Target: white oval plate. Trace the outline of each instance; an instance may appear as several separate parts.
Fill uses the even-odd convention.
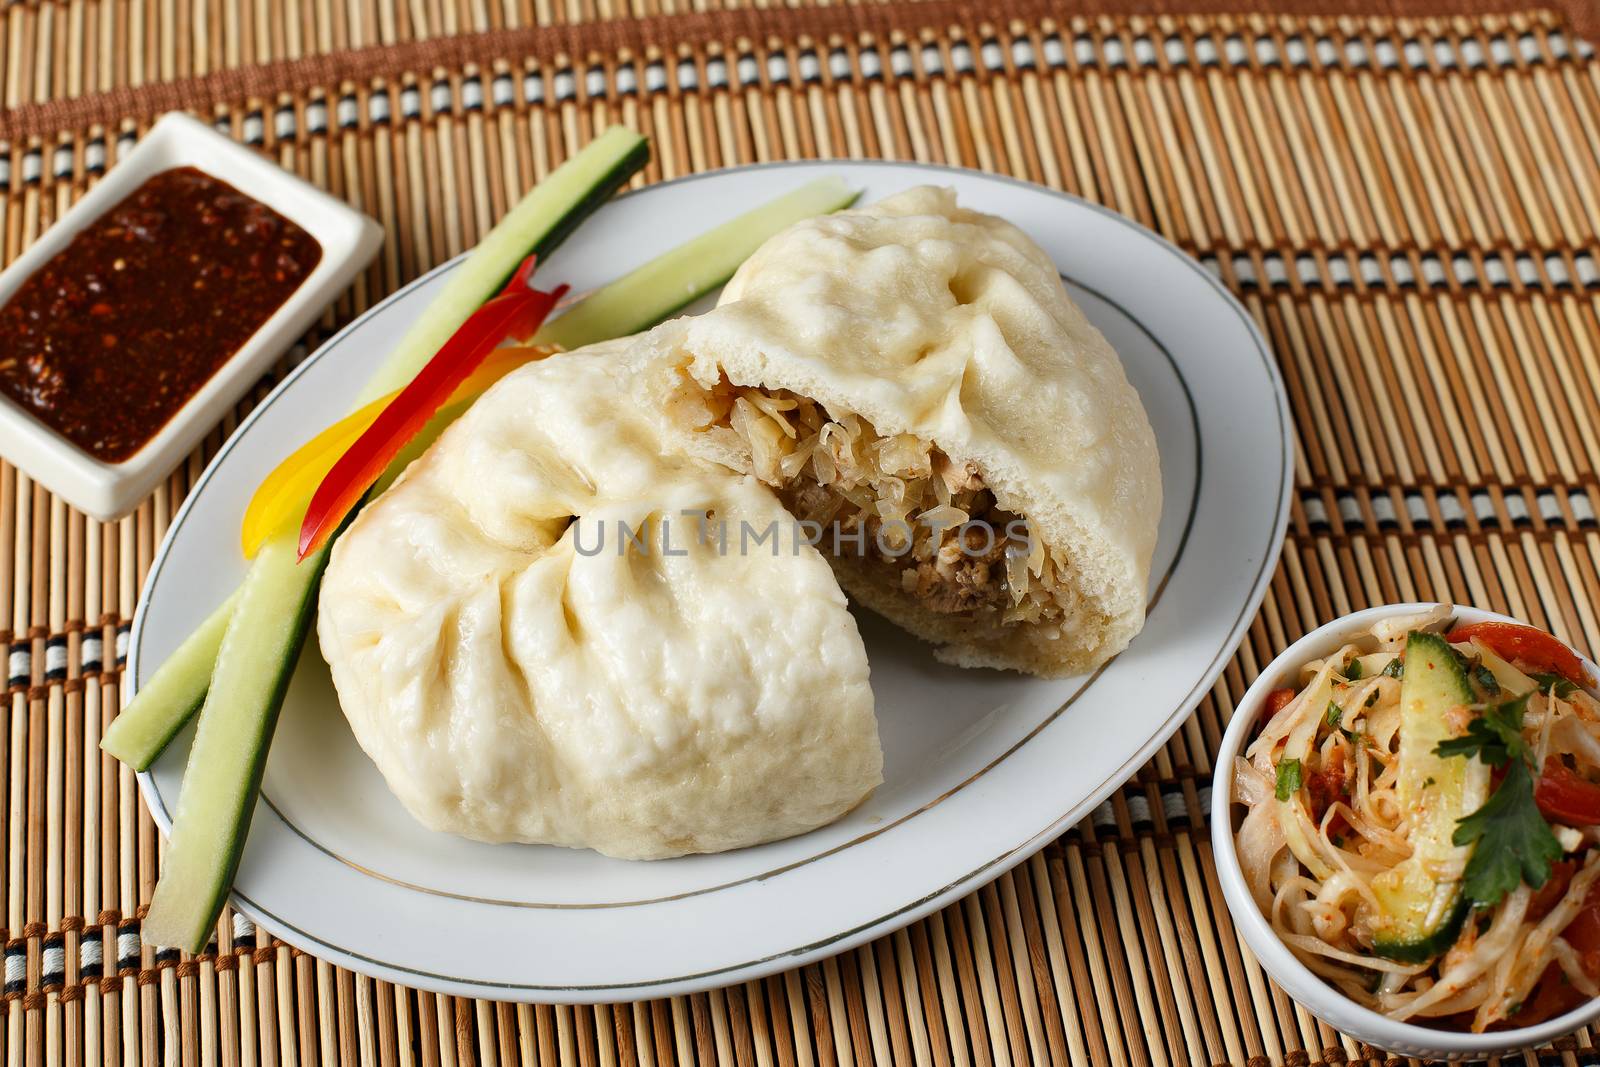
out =
[[[928,181],[955,187],[965,205],[1008,217],[1054,257],[1071,291],[1118,350],[1159,434],[1166,499],[1147,626],[1129,650],[1094,676],[1058,682],[939,666],[923,645],[861,612],[886,759],[884,786],[841,822],[794,839],[725,854],[641,864],[553,847],[481,844],[423,830],[406,815],[350,735],[312,640],[287,698],[233,896],[234,905],[275,934],[317,956],[392,981],[460,995],[536,1001],[611,1001],[676,994],[758,977],[839,951],[907,924],[1012,867],[1075,822],[1132,774],[1183,721],[1223,669],[1263,597],[1282,540],[1292,482],[1291,426],[1283,386],[1267,347],[1245,311],[1200,265],[1155,235],[1105,209],[1033,185],[962,170],[903,164],[831,162],[742,167],[653,186],[604,206],[540,271],[541,281],[591,289],[709,227],[821,174],[838,173],[864,190],[863,203]],[[237,524],[254,485],[313,431],[338,417],[452,268],[448,264],[393,295],[328,342],[287,379],[231,437],[179,513],[151,571],[132,637],[129,668],[137,685],[243,577]],[[183,734],[139,783],[162,832],[168,831],[190,737]]]

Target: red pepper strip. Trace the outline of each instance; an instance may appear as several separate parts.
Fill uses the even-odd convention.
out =
[[[1518,666],[1537,672],[1553,673],[1581,687],[1590,685],[1580,660],[1570,648],[1552,636],[1535,628],[1519,624],[1496,622],[1483,622],[1458,627],[1446,636],[1450,643],[1463,643],[1475,638],[1504,659]]]
[[[507,336],[526,336],[535,331],[566,291],[566,285],[547,293],[525,287],[534,262],[531,255],[518,269],[504,289],[469,318],[329,470],[311,499],[300,532],[298,557],[302,560],[322,547],[404,446],[422,429],[456,389]]]
[[[1559,759],[1553,757],[1547,760],[1535,788],[1536,805],[1547,818],[1572,826],[1584,826],[1600,824],[1600,786],[1589,782],[1564,765]]]
[[[530,288],[530,283],[537,264],[537,254],[530,254],[521,261],[498,295],[510,295]]]

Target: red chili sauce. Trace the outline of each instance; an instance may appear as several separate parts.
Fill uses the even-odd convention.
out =
[[[322,248],[305,230],[266,206],[192,166],[157,173],[89,227],[24,282],[0,311],[0,392],[91,456],[113,464],[127,459],[148,442],[291,295],[321,260]]]

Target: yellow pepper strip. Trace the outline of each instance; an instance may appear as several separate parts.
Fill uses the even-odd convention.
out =
[[[241,544],[245,557],[253,559],[263,542],[275,532],[292,524],[297,501],[301,512],[337,458],[353,444],[395,396],[396,392],[380,397],[320,432],[284,460],[263,480],[247,506],[241,526]]]
[[[354,444],[397,394],[397,390],[376,399],[317,434],[278,465],[261,483],[246,509],[241,526],[241,546],[246,557],[252,558],[268,538],[298,526],[314,493],[340,456]],[[476,398],[512,370],[553,353],[554,349],[546,346],[515,346],[496,348],[457,389],[446,404],[456,405]]]

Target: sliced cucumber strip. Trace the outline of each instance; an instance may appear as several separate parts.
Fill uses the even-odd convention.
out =
[[[1445,880],[1438,872],[1463,869],[1473,846],[1458,846],[1451,841],[1458,821],[1486,803],[1490,790],[1490,769],[1475,757],[1439,756],[1434,751],[1439,743],[1453,736],[1448,717],[1452,709],[1475,703],[1476,698],[1461,661],[1441,635],[1416,631],[1408,635],[1400,700],[1401,714],[1397,802],[1410,821],[1411,856],[1373,880],[1373,890],[1381,907],[1373,946],[1375,954],[1401,962],[1426,962],[1451,947],[1469,908],[1458,877]]]
[[[237,590],[174,651],[114,719],[102,737],[100,747],[110,755],[140,771],[145,770],[203,704],[220,644],[241,594]]]
[[[532,252],[545,257],[583,221],[649,160],[648,140],[625,127],[613,126],[540,182],[479,242],[475,250],[449,277],[442,290],[365,387],[353,409],[406,385],[471,315],[503,286],[520,262]]]
[[[814,181],[731,220],[671,250],[591,294],[540,330],[535,339],[537,343],[554,344],[568,350],[645,330],[726,283],[742,263],[765,241],[796,222],[850,206],[860,194],[835,176]]]
[[[310,622],[316,585],[327,556],[326,549],[297,565],[295,538],[282,535],[263,544],[239,591],[237,607],[223,637],[187,764],[163,869],[140,933],[147,943],[200,952],[208,942],[237,870],[276,719]]]

